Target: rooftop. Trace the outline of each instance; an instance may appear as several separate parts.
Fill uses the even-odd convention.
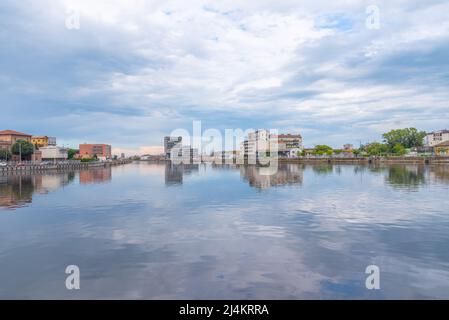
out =
[[[280,134],[279,133],[278,138],[301,138],[301,135],[299,134]]]
[[[449,147],[449,140],[445,141],[444,141],[438,144],[434,145],[434,148],[441,147]]]
[[[428,133],[428,135],[432,134],[441,133],[449,133],[449,130],[447,129],[442,129],[444,130],[439,130],[431,132]]]
[[[12,130],[2,130],[4,131],[0,131],[0,135],[12,135],[27,136],[31,137],[31,135],[27,134]]]

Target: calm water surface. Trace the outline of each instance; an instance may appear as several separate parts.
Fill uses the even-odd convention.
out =
[[[0,176],[0,298],[140,298],[209,299],[232,298],[236,299],[359,298],[449,298],[449,166],[394,166],[376,167],[347,165],[327,166],[281,165],[276,176],[263,176],[260,168],[201,165],[180,167],[162,164],[135,163],[119,167],[76,172],[50,173],[28,176]],[[80,267],[81,273],[81,289],[69,291],[65,287],[65,267],[74,264]],[[373,263],[381,269],[381,290],[365,289],[365,268]]]

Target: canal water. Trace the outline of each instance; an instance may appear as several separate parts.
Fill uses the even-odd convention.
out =
[[[274,175],[265,175],[264,168],[202,165],[177,166],[142,162],[117,167],[75,172],[0,176],[0,298],[45,298],[206,299],[350,299],[449,298],[449,166],[393,165],[389,166],[281,164]],[[80,290],[66,289],[66,268],[71,264],[80,269]],[[380,289],[367,289],[365,270],[370,265],[377,266]]]

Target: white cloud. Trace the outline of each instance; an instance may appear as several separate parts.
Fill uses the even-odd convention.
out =
[[[352,0],[337,4],[327,1],[250,1],[114,1],[56,1],[28,2],[24,5],[10,5],[32,20],[7,27],[17,35],[14,39],[2,39],[5,44],[36,48],[30,55],[40,59],[43,71],[36,82],[26,74],[20,76],[12,70],[1,78],[13,79],[5,90],[10,93],[13,88],[34,88],[28,94],[56,98],[60,101],[92,106],[90,110],[79,111],[66,106],[64,117],[77,119],[87,136],[107,136],[106,130],[112,126],[132,137],[129,147],[162,143],[162,136],[181,126],[188,128],[194,118],[215,124],[220,121],[225,126],[239,126],[272,127],[276,124],[284,124],[280,129],[296,128],[312,134],[304,137],[310,144],[322,138],[319,133],[325,131],[330,144],[344,143],[342,133],[348,134],[348,138],[375,139],[378,131],[395,124],[403,126],[413,125],[425,129],[437,129],[445,123],[431,118],[438,112],[440,119],[448,116],[447,103],[449,96],[447,76],[448,66],[443,54],[448,54],[449,26],[446,14],[449,4],[439,1],[430,1],[424,5],[417,1],[379,2],[381,30],[368,30],[365,26],[365,2]],[[64,23],[68,8],[77,8],[80,13],[80,30],[66,31]],[[68,69],[62,74],[68,79],[52,78],[52,73],[61,66]],[[49,116],[45,122],[50,123],[61,116]],[[367,124],[367,130],[360,132],[360,124]],[[150,141],[145,137],[149,135],[158,136]]]

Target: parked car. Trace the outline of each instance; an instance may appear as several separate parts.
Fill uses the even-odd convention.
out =
[[[0,167],[4,167],[8,165],[7,164],[6,162],[0,162]]]

